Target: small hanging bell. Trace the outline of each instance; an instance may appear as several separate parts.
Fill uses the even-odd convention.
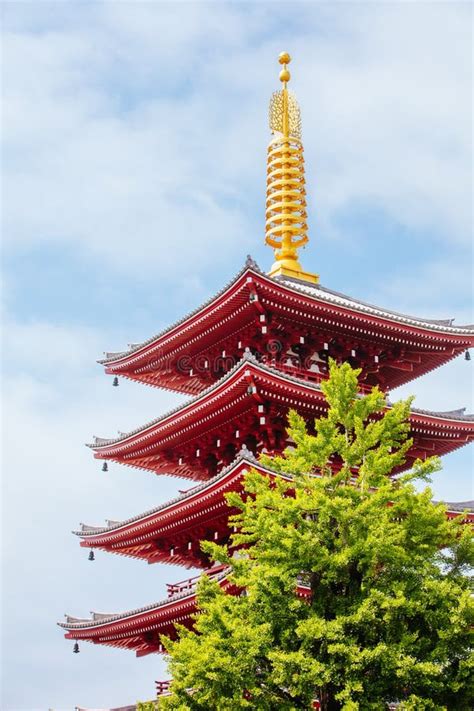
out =
[[[113,380],[112,386],[113,385],[115,387],[119,386],[119,381],[117,376],[115,376]]]
[[[466,350],[465,353],[465,359],[466,361],[470,361],[471,360],[471,356],[469,350]]]
[[[108,470],[108,465],[106,461],[103,463],[102,470],[103,472],[107,472]]]
[[[95,559],[95,555],[93,550],[90,550],[88,558],[89,561],[94,561]]]
[[[79,646],[77,642],[76,641],[73,647],[73,653],[78,654],[80,650],[79,651]]]

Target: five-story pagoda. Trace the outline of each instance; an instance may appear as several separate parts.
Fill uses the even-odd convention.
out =
[[[233,590],[221,565],[212,567],[199,546],[203,538],[227,543],[230,534],[224,493],[240,489],[243,476],[252,467],[269,477],[278,476],[258,463],[259,453],[281,453],[290,443],[286,433],[287,413],[292,407],[305,417],[309,425],[327,409],[319,384],[327,375],[328,357],[361,368],[360,392],[377,385],[386,392],[448,362],[474,345],[474,327],[453,326],[453,321],[421,319],[374,306],[333,291],[319,284],[319,277],[302,269],[297,251],[307,243],[306,198],[300,111],[295,98],[287,89],[289,54],[280,54],[282,89],[271,96],[270,125],[273,135],[268,148],[266,220],[266,243],[275,249],[275,263],[266,275],[249,256],[236,277],[211,299],[173,326],[124,352],[108,353],[102,362],[108,374],[191,395],[185,404],[115,439],[96,438],[90,446],[96,458],[198,482],[196,486],[176,498],[124,521],[109,521],[103,528],[84,525],[76,533],[84,548],[99,549],[152,562],[168,563],[203,569],[232,594]],[[134,650],[138,656],[163,651],[161,635],[175,636],[175,622],[191,625],[195,607],[195,577],[169,586],[165,599],[142,608],[109,615],[94,613],[87,619],[68,616],[60,625],[76,646],[80,640]],[[410,416],[412,445],[405,468],[417,458],[448,453],[474,439],[474,418],[459,410],[445,413],[413,409]],[[448,517],[466,509],[466,504],[448,504]],[[297,593],[307,596],[308,590],[300,585]]]

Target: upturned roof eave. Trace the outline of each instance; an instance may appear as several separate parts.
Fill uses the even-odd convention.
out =
[[[57,622],[58,626],[69,631],[84,630],[91,628],[106,627],[116,622],[134,618],[147,613],[152,612],[157,609],[162,609],[178,602],[182,602],[189,598],[195,598],[196,593],[195,589],[176,594],[149,605],[121,613],[116,613],[108,615],[100,615],[100,619],[94,619],[76,618],[65,614],[67,619],[73,619],[77,622]],[[222,585],[225,585],[229,572],[227,569],[212,577]]]

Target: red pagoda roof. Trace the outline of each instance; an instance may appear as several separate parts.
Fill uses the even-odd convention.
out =
[[[327,410],[327,403],[318,383],[314,383],[297,378],[257,361],[248,352],[230,372],[199,395],[157,419],[129,433],[114,439],[95,438],[92,448],[96,458],[113,460],[131,466],[156,472],[197,480],[207,479],[216,474],[219,468],[231,462],[243,443],[253,452],[282,452],[289,443],[286,433],[287,415],[290,408],[294,408],[307,419],[311,428],[312,421]],[[464,410],[437,413],[426,410],[412,409],[410,416],[411,432],[414,442],[405,466],[411,466],[415,458],[434,454],[441,455],[451,452],[474,439],[474,416],[464,414]]]
[[[174,624],[179,623],[192,626],[192,617],[196,612],[196,600],[195,589],[196,577],[189,588],[189,581],[185,581],[183,590],[170,595],[165,599],[143,607],[117,614],[111,614],[91,612],[91,618],[78,618],[67,615],[65,622],[58,622],[59,626],[67,630],[66,639],[84,640],[99,644],[135,650],[138,657],[153,653],[160,653],[164,651],[160,641],[161,635],[176,637]],[[218,573],[211,576],[219,581],[220,586],[230,592],[234,592],[226,579],[227,573],[220,568]]]
[[[139,657],[152,653],[161,653],[165,651],[160,640],[162,634],[175,639],[176,635],[174,624],[178,623],[191,627],[193,615],[197,613],[196,598],[196,584],[200,575],[179,584],[168,586],[170,594],[168,598],[147,606],[117,614],[91,613],[91,618],[78,618],[67,615],[64,622],[58,622],[59,626],[67,630],[66,639],[80,641],[82,640],[100,644],[134,650]],[[221,567],[211,570],[208,574],[219,582],[220,586],[230,594],[236,594],[240,591],[227,580],[228,570]],[[303,598],[309,596],[311,590],[302,582],[298,582],[296,593]]]
[[[272,470],[262,466],[248,450],[241,450],[235,461],[210,480],[200,484],[182,495],[148,511],[123,521],[109,522],[105,527],[82,525],[81,530],[73,532],[83,539],[80,546],[102,550],[145,560],[149,563],[159,562],[184,565],[188,567],[209,567],[209,559],[200,552],[199,540],[215,540],[220,543],[228,540],[229,533],[228,518],[233,512],[225,502],[225,494],[232,491],[241,491],[244,476],[252,468],[267,476],[283,477]],[[474,502],[446,503],[448,518],[453,518],[467,510],[466,523],[474,524]],[[291,480],[291,476],[283,476],[287,479]]]
[[[453,319],[437,320],[418,318],[383,309],[354,299],[316,284],[263,274],[252,259],[226,287],[206,303],[166,330],[139,344],[133,344],[127,352],[106,353],[106,358],[98,362],[106,365],[106,372],[165,388],[195,394],[220,377],[239,360],[246,346],[285,363],[287,349],[296,343],[298,351],[303,351],[303,358],[317,368],[316,360],[311,361],[311,355],[319,351],[363,368],[362,377],[372,384],[376,382],[386,389],[399,386],[445,363],[474,344],[474,326],[453,326]]]
[[[216,476],[196,486],[179,496],[144,513],[121,522],[109,522],[104,528],[81,524],[81,530],[73,532],[82,539],[81,546],[89,548],[103,549],[110,552],[145,560],[149,563],[161,562],[190,567],[209,567],[209,559],[201,552],[199,542],[204,539],[212,539],[221,543],[229,537],[228,518],[231,512],[223,496],[230,491],[240,491],[243,478],[250,468],[254,468],[270,476],[276,476],[275,472],[262,466],[248,450],[242,450],[236,459]]]

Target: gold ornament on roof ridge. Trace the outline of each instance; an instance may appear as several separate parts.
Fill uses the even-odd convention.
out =
[[[274,135],[268,147],[267,173],[266,228],[265,242],[274,249],[276,260],[270,271],[270,276],[284,276],[317,283],[319,276],[303,271],[298,259],[298,250],[308,242],[304,161],[301,139],[301,119],[299,106],[293,94],[288,91],[287,84],[291,77],[287,66],[291,60],[290,54],[284,52],[279,55],[279,61],[283,66],[279,77],[284,89],[273,94],[270,103],[269,118],[270,128]]]

